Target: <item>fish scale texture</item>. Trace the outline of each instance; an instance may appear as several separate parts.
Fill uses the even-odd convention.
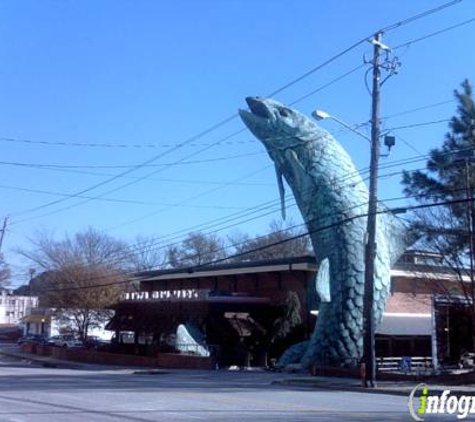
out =
[[[363,341],[364,252],[364,238],[366,230],[367,217],[359,217],[367,213],[368,191],[365,184],[346,151],[328,134],[322,131],[315,139],[302,144],[297,152],[302,167],[297,169],[294,164],[291,172],[302,172],[294,180],[306,179],[306,187],[304,193],[298,183],[288,180],[308,228],[318,264],[327,257],[330,262],[330,284],[331,302],[320,304],[317,326],[301,361],[304,366],[309,367],[316,364],[355,366],[362,355]],[[388,296],[390,284],[390,266],[389,253],[382,227],[386,222],[378,215],[377,228],[377,256],[375,264],[374,303],[373,311],[376,325],[380,323]],[[282,162],[284,168],[283,173],[285,178],[287,162]],[[306,156],[313,160],[307,161]]]
[[[256,117],[247,112],[241,112],[241,116],[248,127],[265,146],[276,167],[277,173],[282,174],[292,191],[309,233],[318,267],[324,259],[329,259],[330,302],[320,302],[318,318],[314,332],[308,344],[300,344],[283,355],[279,362],[284,365],[300,361],[304,367],[322,364],[345,366],[356,366],[362,355],[363,343],[364,251],[364,243],[367,221],[366,217],[369,195],[366,185],[347,152],[329,133],[318,126],[307,117],[294,110],[286,108],[288,115],[295,116],[295,122],[289,122],[290,118],[281,118],[277,112],[283,106],[273,100],[259,99],[267,110],[268,118]],[[407,246],[402,227],[396,223],[392,223],[387,214],[379,214],[377,218],[376,249],[373,312],[376,326],[381,322],[390,289],[390,266]],[[391,254],[387,235],[394,239],[396,245]]]

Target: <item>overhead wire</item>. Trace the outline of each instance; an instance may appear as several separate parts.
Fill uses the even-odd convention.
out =
[[[175,206],[181,206],[173,203],[167,203],[150,201],[136,200],[116,198],[105,198],[103,197],[96,199],[100,201],[107,202],[130,204],[145,205],[168,206],[172,205]],[[19,191],[48,195],[53,196],[67,196],[67,193],[51,191],[47,190],[35,189],[0,184],[0,189],[4,189],[8,190]],[[187,204],[180,205],[189,208],[197,208],[220,209],[243,209],[243,207],[238,207],[218,205],[211,205]],[[78,196],[81,198],[89,199],[89,197],[85,196]]]
[[[176,146],[143,162],[132,168],[122,172],[112,177],[81,190],[71,194],[69,199],[73,198],[110,183],[121,177],[137,170],[148,164],[150,164],[181,147]],[[354,44],[333,56],[319,65],[311,69],[295,79],[285,84],[268,95],[272,96],[283,91],[328,65],[363,43],[366,39],[363,39]],[[236,118],[239,114],[235,113],[207,129],[189,138],[178,145],[185,145],[191,143],[225,125]],[[69,198],[63,198],[25,210],[19,213],[19,215],[33,212],[58,204],[67,200]],[[127,187],[144,179],[140,178],[130,182],[112,190],[105,194]],[[244,131],[245,127],[235,132],[222,140],[226,140]],[[192,156],[196,155],[210,148],[206,147],[191,155]],[[74,205],[77,206],[90,201],[86,200]],[[146,175],[146,177],[152,176],[161,170]],[[221,140],[214,144],[218,144]],[[178,159],[178,162],[183,161]]]
[[[401,21],[391,24],[385,27],[381,28],[380,32],[388,32],[399,28],[408,24],[424,18],[431,15],[456,5],[457,4],[462,2],[464,0],[453,0],[443,4],[439,6],[433,8],[414,15]]]
[[[475,17],[470,18],[470,19],[460,22],[456,24],[437,31],[433,32],[421,37],[407,41],[392,48],[394,50],[410,46],[417,43],[433,37],[439,35],[466,25],[471,23],[475,23]]]
[[[122,227],[122,226],[148,218],[169,209],[174,206],[182,206],[189,200],[193,200],[206,195],[220,189],[220,188],[237,183],[250,176],[247,175],[241,178],[235,179],[225,184],[221,184],[219,188],[213,189],[206,191],[199,195],[188,198],[175,204],[169,204],[165,208],[135,219],[129,221],[113,227],[115,228]],[[76,206],[76,203],[67,207],[51,212],[38,216],[23,219],[12,222],[12,224],[17,224],[21,223],[46,216],[72,208]],[[412,125],[407,125],[403,128],[408,128],[422,125],[435,124],[443,121],[436,121],[434,122],[425,122]],[[95,197],[88,197],[85,201],[89,201],[98,199],[103,196]],[[386,130],[390,130],[401,129],[402,127],[397,128],[390,128]],[[115,189],[109,192],[107,193],[111,193],[115,191]]]
[[[70,194],[70,198],[66,197],[22,211],[19,215],[34,212],[60,203],[73,198],[110,183],[114,181],[118,178],[140,169],[145,165],[150,164],[181,147],[179,146],[175,146],[160,154],[156,155],[150,159],[134,167],[109,178],[79,191]],[[315,67],[270,93],[269,96],[273,96],[285,90],[330,64],[354,49],[366,41],[368,36],[356,42]],[[462,1],[463,0],[453,0],[453,1],[410,17],[385,27],[381,30],[384,32],[392,30],[435,13],[437,13]],[[193,142],[223,126],[236,118],[238,114],[233,114],[183,142],[178,145],[185,145]],[[140,178],[107,192],[107,194],[126,187],[143,179]],[[78,206],[90,201],[92,198],[73,205]],[[230,137],[242,132],[244,129],[230,135]],[[201,149],[197,154],[204,152]],[[151,173],[146,176],[150,176],[156,173]]]
[[[214,259],[201,264],[184,266],[173,270],[167,269],[165,274],[181,273],[185,272],[192,273],[202,268],[206,268],[224,262],[264,250],[302,238],[329,229],[340,226],[356,219],[368,217],[368,212],[347,217],[315,228],[281,240],[230,255],[223,258]],[[408,206],[403,208],[389,209],[379,209],[374,213],[378,215],[404,211],[423,209],[439,206],[447,206],[471,202],[475,201],[475,197],[462,199]],[[41,288],[42,292],[54,291],[55,292],[84,290],[108,287],[115,285],[129,284],[131,280],[120,280],[111,282],[91,285],[73,286],[62,288]],[[115,275],[124,276],[137,274],[137,271],[131,271],[127,272],[121,271]],[[99,279],[99,277],[93,277],[84,281],[93,281]],[[148,272],[152,273],[153,270]]]
[[[236,223],[226,226],[225,226],[213,231],[204,233],[204,234],[209,235],[213,234],[218,232],[243,223],[251,221],[257,218],[262,218],[262,216],[267,216],[279,210],[272,210],[257,216],[250,217],[243,221],[243,220],[236,224]],[[169,243],[172,239],[168,239],[168,244],[162,245],[157,248],[149,249],[153,245],[148,245],[147,249],[151,250],[164,249],[177,244],[178,243]],[[406,199],[411,198],[406,196],[391,198],[380,200],[379,202],[384,205],[383,203],[391,201]],[[394,172],[389,174],[383,174],[378,177],[382,178],[391,176],[402,173],[400,172]],[[274,202],[274,205],[280,204],[280,200],[274,200],[276,201],[270,201],[265,208],[269,208],[272,207],[272,202]],[[288,228],[287,227],[284,231],[296,228],[305,224],[305,223],[299,225]],[[367,205],[367,203],[362,203],[349,208],[347,211],[352,208],[357,207],[364,205]],[[452,192],[465,191],[465,189],[457,189]],[[290,208],[297,205],[294,203],[289,206]],[[410,170],[412,171],[416,171],[421,169]],[[226,222],[227,223],[231,222],[228,219]],[[160,238],[160,241],[163,241],[163,238]],[[133,250],[129,250],[129,252],[134,252]],[[418,195],[414,195],[414,197],[418,197]],[[248,215],[252,215],[253,211]],[[210,225],[206,228],[209,229]],[[257,211],[261,211],[258,208]],[[194,226],[193,229],[197,229]]]
[[[411,159],[397,160],[382,165],[380,169],[387,169],[392,168],[406,164],[416,163],[424,160],[428,157],[428,156],[416,157]],[[280,198],[266,203],[265,202],[263,210],[267,210],[271,207],[274,207],[274,210],[268,211],[264,214],[258,215],[251,218],[252,221],[257,218],[261,218],[270,214],[278,212],[280,209]],[[211,227],[208,222],[201,225],[183,229],[170,235],[176,235],[172,240],[176,239],[178,234],[182,233],[186,233],[194,229],[203,229],[208,230],[214,226],[219,225],[216,220],[213,219]],[[355,176],[359,173],[362,175],[368,172],[368,169],[363,169],[349,174],[334,181],[335,182],[342,182],[347,179]],[[226,224],[241,218],[240,212],[236,212],[219,220],[223,220]],[[221,228],[210,233],[215,233],[222,230],[231,228],[241,224],[244,222],[241,221]],[[402,172],[394,172],[387,174],[380,174],[379,178],[391,177]],[[258,205],[257,207],[251,207],[251,215],[261,211]],[[408,172],[423,170],[422,168],[409,170]],[[295,207],[297,204],[293,203],[286,208]],[[249,214],[246,209],[244,216],[248,216]],[[287,193],[286,200],[292,195]],[[350,181],[349,184],[354,185],[354,181]],[[245,222],[251,221],[248,218]],[[368,179],[366,176],[363,181]],[[165,238],[170,237],[168,234]],[[161,241],[163,241],[163,237],[161,237]],[[403,199],[403,197],[397,199]]]
[[[411,19],[409,19],[398,24],[397,26],[401,26],[401,24],[409,23],[411,21],[415,20],[415,18]],[[113,176],[114,181],[116,177],[124,176],[126,172],[124,172],[120,175],[117,175]],[[296,83],[300,80],[302,80],[299,78],[295,80],[291,84]],[[427,38],[426,36],[425,38],[421,38],[417,40],[412,41],[415,42]],[[93,199],[97,199],[97,197],[93,197],[95,198],[88,198],[88,201]],[[95,186],[89,189],[92,189],[97,187],[100,185],[93,185]],[[269,95],[275,95],[275,94],[280,91],[276,91],[272,94]],[[286,85],[288,86],[285,86],[281,89],[284,89],[291,85]],[[138,168],[136,167],[134,167],[134,168],[130,170],[133,171]],[[137,181],[142,180],[144,179],[139,177]],[[449,4],[454,4],[458,2],[452,2]],[[105,181],[101,183],[108,183],[108,181]],[[438,31],[437,34],[442,32],[443,31]],[[143,163],[142,163],[138,166],[143,166]],[[77,196],[78,193],[75,194],[77,195],[73,195],[73,197]],[[81,205],[79,204],[75,204],[74,206]],[[445,31],[448,30],[450,29],[446,29]],[[422,16],[422,15],[423,14],[419,15]],[[111,180],[109,179],[108,179],[109,181]]]
[[[64,164],[40,163],[10,162],[11,161],[0,161],[0,165],[5,165],[25,167],[55,169],[107,169],[130,168],[134,168],[137,164],[119,165],[86,165]],[[164,167],[178,165],[183,165],[200,164],[212,162],[217,162],[230,160],[238,158],[247,158],[251,156],[264,155],[265,151],[259,151],[257,152],[247,153],[221,157],[217,157],[199,160],[185,161],[177,163],[150,164],[144,167]],[[449,119],[439,119],[439,120],[416,123],[388,128],[384,130],[385,132],[397,130],[431,125],[449,122],[452,121]],[[357,124],[356,127],[361,127],[363,124]],[[95,198],[89,197],[90,200]]]
[[[397,165],[399,165],[410,162],[412,162],[415,160],[398,160],[388,165],[385,166],[388,167],[393,167]],[[394,175],[399,173],[401,172],[395,172],[397,173],[385,174],[384,174],[379,177],[386,177]],[[401,198],[396,198],[384,200],[382,201],[398,200],[403,199],[407,199],[407,197],[399,197]],[[228,226],[220,228],[220,229],[213,231],[215,232],[228,228],[233,226],[234,225],[229,226],[228,224]],[[262,214],[261,216],[254,217],[247,220],[245,220],[245,222],[256,218],[261,218]],[[266,215],[276,212],[271,210],[271,211],[265,214]],[[421,161],[421,158],[416,158],[417,161]],[[273,202],[275,203],[275,204],[280,201],[277,200]],[[258,207],[252,207],[258,210],[259,211]],[[272,204],[272,200],[268,203]],[[297,204],[292,204],[293,207]],[[242,224],[242,221],[239,223],[237,224]],[[285,229],[289,231],[290,228]],[[265,207],[269,209],[269,206]],[[197,226],[193,226],[194,229]],[[163,246],[159,247],[163,249]],[[229,222],[229,219],[228,221],[225,222]],[[163,240],[162,237],[161,240]],[[170,246],[170,244],[167,245]],[[416,170],[411,170],[414,171]],[[357,173],[359,172],[354,172]],[[460,189],[463,190],[465,189]]]
[[[198,147],[211,145],[208,143],[193,143],[185,145],[179,144],[122,144],[100,143],[85,143],[75,142],[26,140],[24,139],[0,137],[0,142],[25,143],[31,144],[50,145],[54,146],[58,145],[66,147],[91,147],[114,148],[156,148],[163,147],[168,148],[176,146],[183,147]],[[452,103],[456,100],[450,99],[406,110],[381,117],[382,122],[383,121],[404,115]],[[366,66],[363,64],[349,71],[316,89],[308,93],[289,103],[289,106],[294,105],[311,96],[332,85],[343,78]],[[226,141],[218,143],[220,145],[252,144],[256,141],[250,138],[245,140]],[[368,123],[368,122],[358,124],[361,126]],[[99,175],[112,176],[109,174],[101,174]]]
[[[102,194],[83,201],[79,203],[53,211],[49,213],[20,220],[21,222],[28,221],[34,219],[39,218],[59,212],[67,210],[95,199],[98,197],[103,196],[124,188],[138,182],[146,179],[162,171],[162,169],[159,169],[131,181],[118,187],[108,191]],[[245,130],[247,130],[244,128],[220,140],[215,143],[210,144],[202,148],[198,151],[191,154],[169,165],[175,165],[186,160],[186,159],[194,156],[214,146],[218,143],[222,141],[226,140],[235,135]],[[38,210],[38,208],[36,208],[17,213],[16,214],[17,216],[32,212]],[[331,83],[327,83],[326,86],[330,86]],[[341,80],[341,76],[336,79]],[[129,170],[134,170],[135,166],[134,168]]]

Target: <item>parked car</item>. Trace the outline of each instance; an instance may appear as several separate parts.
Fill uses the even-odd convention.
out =
[[[43,344],[47,343],[47,338],[45,335],[37,334],[29,334],[25,336],[18,339],[17,343],[19,346],[24,343],[28,341],[29,342],[34,342],[38,343]]]
[[[93,349],[97,350],[101,348],[104,345],[109,343],[109,342],[97,336],[88,336],[84,342],[84,346],[89,349]]]
[[[53,336],[49,338],[47,344],[67,348],[74,348],[83,347],[83,345],[82,341],[75,337],[71,335],[56,335],[58,336]]]
[[[23,335],[22,329],[18,327],[14,326],[3,326],[5,327],[0,327],[0,341],[17,342]]]

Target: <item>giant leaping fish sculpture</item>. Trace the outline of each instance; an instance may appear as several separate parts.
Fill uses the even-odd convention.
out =
[[[318,318],[314,332],[310,341],[300,353],[287,355],[306,366],[322,363],[349,366],[355,365],[362,354],[363,336],[364,250],[364,245],[367,219],[368,189],[347,152],[327,131],[321,128],[309,117],[274,100],[248,96],[247,101],[250,111],[240,110],[240,116],[248,128],[264,145],[275,166],[283,210],[285,210],[283,176],[291,189],[309,232],[317,263],[317,272],[315,287],[320,300]],[[409,245],[410,240],[405,226],[390,213],[382,213],[377,215],[377,254],[375,264],[374,303],[373,310],[376,326],[381,322],[390,289],[390,268]]]

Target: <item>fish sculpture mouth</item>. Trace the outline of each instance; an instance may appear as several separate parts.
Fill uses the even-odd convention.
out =
[[[262,100],[261,101],[259,97],[247,97],[245,100],[249,107],[249,108],[254,116],[265,119],[269,119],[273,116],[271,112]],[[243,110],[239,110],[245,113],[247,112]]]
[[[241,118],[246,124],[249,128],[253,128],[253,131],[255,135],[262,139],[262,134],[260,133],[263,129],[267,131],[275,120],[275,118],[272,111],[262,98],[258,97],[247,97],[246,102],[249,108],[249,112],[248,110],[239,109],[239,113]]]

